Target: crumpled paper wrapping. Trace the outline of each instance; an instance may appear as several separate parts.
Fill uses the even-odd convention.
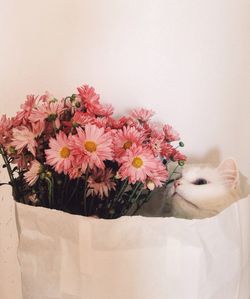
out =
[[[125,217],[115,220],[95,219],[72,215],[58,211],[16,204],[16,212],[19,237],[19,246],[18,253],[21,269],[23,299],[166,299],[248,299],[250,295],[250,197],[237,202],[215,217],[201,220],[189,220],[170,218],[146,218],[139,216]]]

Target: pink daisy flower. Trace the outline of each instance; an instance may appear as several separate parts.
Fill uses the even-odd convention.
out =
[[[56,136],[55,138],[51,138],[49,141],[49,145],[50,149],[46,149],[45,151],[46,157],[46,163],[54,168],[58,173],[62,173],[67,174],[72,166],[72,158],[73,160],[72,152],[69,146],[69,141],[70,137],[68,138],[64,132],[60,131]]]
[[[112,137],[110,132],[105,133],[104,128],[99,128],[95,125],[86,124],[84,131],[81,127],[77,128],[77,135],[73,136],[71,144],[71,148],[73,153],[76,157],[76,162],[81,164],[82,171],[84,172],[88,166],[92,170],[95,166],[99,168],[105,169],[104,160],[113,160],[112,141]]]
[[[167,124],[163,126],[163,129],[165,136],[167,142],[178,141],[180,138],[178,132],[173,129],[170,125]]]
[[[40,123],[40,127],[45,127],[45,120],[52,122],[52,120],[55,124],[56,128],[60,128],[60,121],[59,116],[63,113],[64,109],[64,104],[61,102],[56,102],[52,101],[50,102],[43,102],[42,105],[36,106],[36,108],[32,109],[31,116],[30,114],[29,120],[32,122],[38,122]]]
[[[110,169],[103,169],[105,170],[94,168],[94,169],[91,175],[89,176],[88,181],[88,185],[89,189],[87,195],[87,196],[91,195],[92,196],[98,196],[98,194],[101,198],[105,197],[103,196],[108,197],[110,191],[113,189],[115,190],[115,182],[112,181],[113,175],[112,170]]]
[[[89,85],[84,85],[84,86],[77,88],[77,89],[82,100],[86,109],[88,110],[92,110],[92,108],[99,105],[99,100],[100,96],[99,95],[95,93],[95,89],[92,87],[87,86]]]
[[[40,163],[36,160],[35,160],[31,162],[31,164],[30,168],[24,175],[24,177],[29,186],[33,186],[36,182],[37,181],[42,170],[42,167]]]
[[[118,160],[125,153],[127,149],[129,149],[134,145],[138,146],[142,144],[144,137],[143,132],[138,131],[135,127],[128,127],[124,126],[123,128],[114,132],[114,149],[115,155]]]
[[[16,116],[13,121],[15,126],[26,125],[29,121],[29,119],[28,119],[34,106],[35,106],[36,100],[35,96],[33,95],[28,95],[26,100],[25,103],[21,105],[21,107],[22,111],[18,112]]]
[[[4,145],[4,146],[10,141],[11,135],[12,134],[11,129],[13,125],[13,123],[11,119],[6,117],[6,115],[2,115],[0,119],[0,144]]]
[[[27,148],[34,156],[36,155],[36,151],[37,143],[35,139],[37,136],[37,135],[26,127],[23,126],[18,128],[13,128],[13,134],[12,141],[10,145],[14,147],[17,151],[21,151],[25,148]]]
[[[125,154],[120,158],[121,166],[117,174],[120,175],[122,180],[128,178],[129,182],[133,184],[138,181],[145,183],[148,177],[154,177],[157,173],[158,169],[161,173],[162,169],[160,166],[159,159],[155,158],[151,151],[140,146],[139,147],[133,146],[125,152]]]
[[[183,154],[178,151],[179,150],[174,149],[172,153],[171,158],[173,161],[186,161],[187,157]]]
[[[136,109],[132,110],[131,115],[134,118],[141,122],[148,122],[153,115],[154,115],[154,112],[155,111],[142,108],[138,108],[140,109]]]

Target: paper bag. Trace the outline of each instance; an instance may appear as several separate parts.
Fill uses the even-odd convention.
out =
[[[72,215],[58,211],[16,204],[16,211],[19,236],[19,246],[18,253],[21,269],[23,299],[166,299],[248,299],[250,295],[250,198],[245,198],[234,204],[218,215],[209,219],[197,220],[189,220],[170,218],[147,218],[139,216],[125,217],[115,220],[95,219]]]

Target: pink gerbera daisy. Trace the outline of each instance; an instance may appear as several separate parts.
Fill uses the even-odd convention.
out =
[[[36,151],[37,143],[35,139],[37,136],[37,135],[26,127],[23,126],[18,128],[13,128],[13,134],[12,141],[10,145],[14,147],[17,151],[21,151],[25,148],[27,148],[34,156],[36,155]]]
[[[42,167],[40,163],[36,160],[35,160],[31,162],[31,164],[30,168],[24,175],[24,177],[29,186],[33,186],[36,182],[37,181],[42,170]]]
[[[73,158],[71,150],[69,146],[69,139],[64,132],[60,131],[56,136],[55,138],[51,138],[49,141],[49,145],[50,149],[45,150],[46,156],[46,163],[54,168],[58,173],[62,173],[67,174],[72,165],[72,162]]]
[[[160,167],[159,160],[155,157],[151,151],[140,146],[139,147],[133,146],[125,152],[125,154],[120,158],[121,166],[118,173],[123,181],[127,177],[130,183],[134,183],[138,181],[145,183],[147,178],[150,177],[150,178],[155,176],[158,170],[162,171],[162,168]]]
[[[115,131],[114,138],[114,149],[116,157],[119,160],[120,157],[124,154],[126,150],[131,148],[133,144],[134,145],[138,146],[142,144],[144,137],[144,136],[143,132],[138,131],[135,127],[128,127],[124,126],[122,129]]]
[[[105,133],[104,128],[99,128],[95,125],[86,124],[85,130],[79,127],[77,129],[77,135],[73,136],[71,144],[71,148],[73,153],[76,157],[76,161],[81,164],[82,170],[84,173],[88,166],[92,170],[95,166],[102,169],[105,169],[104,160],[113,160],[112,141],[112,137],[110,132]]]
[[[141,109],[136,109],[132,110],[131,115],[134,118],[141,122],[145,122],[149,121],[152,116],[154,115],[154,111],[152,110],[145,109],[143,108],[139,108]]]
[[[114,175],[113,174],[111,169],[103,169],[105,170],[94,168],[94,170],[88,179],[88,185],[89,189],[87,195],[89,196],[98,195],[102,198],[105,197],[103,196],[108,197],[109,192],[113,189],[115,189],[115,183],[112,179]]]

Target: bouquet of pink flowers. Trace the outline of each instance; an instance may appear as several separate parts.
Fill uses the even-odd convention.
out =
[[[47,207],[85,216],[95,215],[101,218],[115,218],[125,215],[132,215],[148,200],[153,189],[171,182],[168,165],[172,161],[182,166],[186,158],[177,148],[184,146],[181,141],[174,147],[171,143],[179,140],[179,134],[169,125],[157,125],[150,121],[153,114],[152,110],[140,109],[135,109],[128,115],[117,119],[113,117],[113,107],[109,105],[102,105],[93,87],[85,85],[77,89],[79,93],[59,100],[47,93],[38,98],[30,94],[14,118],[8,118],[4,114],[0,120],[0,152],[4,161],[3,167],[7,168],[15,200],[26,204]]]

